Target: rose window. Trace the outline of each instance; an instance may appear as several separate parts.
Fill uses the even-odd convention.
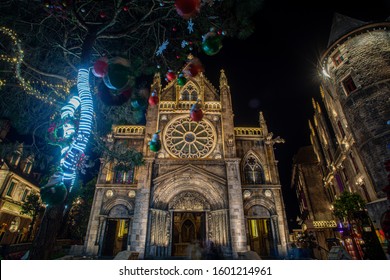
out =
[[[216,138],[215,129],[206,119],[199,122],[192,122],[189,117],[175,119],[167,125],[164,144],[167,150],[173,157],[182,158],[202,158],[206,157],[211,153],[215,146]]]

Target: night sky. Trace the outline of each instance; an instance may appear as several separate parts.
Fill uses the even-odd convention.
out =
[[[316,65],[327,46],[333,18],[334,12],[367,22],[384,21],[390,14],[390,0],[372,1],[357,1],[313,1],[309,4],[302,1],[274,0],[266,0],[260,12],[256,18],[256,31],[247,40],[233,40],[226,37],[223,42],[224,46],[216,56],[199,55],[205,67],[205,75],[218,89],[220,69],[224,69],[230,86],[235,116],[234,120],[236,126],[258,126],[258,112],[262,110],[270,131],[286,140],[286,144],[276,144],[276,157],[279,162],[279,169],[289,226],[293,226],[298,212],[298,208],[295,195],[290,188],[292,163],[292,158],[299,148],[306,145],[310,145],[308,121],[313,117],[313,109],[311,99],[321,100],[316,69]]]

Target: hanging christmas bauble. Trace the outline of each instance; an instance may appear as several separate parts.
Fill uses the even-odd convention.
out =
[[[67,189],[63,182],[61,182],[54,185],[41,187],[40,191],[41,199],[45,205],[57,205],[65,201],[67,194]]]
[[[105,82],[103,82],[99,85],[98,90],[98,95],[101,100],[107,105],[112,106],[119,106],[123,104],[129,100],[132,94],[132,90],[129,88],[119,92],[120,91],[115,91],[108,88]]]
[[[210,32],[206,34],[202,43],[202,48],[204,52],[208,55],[214,55],[218,53],[222,47],[222,36],[219,35],[214,32]]]
[[[106,14],[104,11],[101,11],[99,14],[100,18],[105,19],[107,15]]]
[[[167,72],[166,77],[166,78],[169,82],[175,80],[176,78],[176,76],[174,72],[170,70],[170,71]]]
[[[189,19],[197,15],[200,11],[201,4],[201,0],[175,0],[175,7],[177,12],[181,17],[185,19]]]
[[[147,101],[145,99],[138,96],[137,97],[131,100],[131,106],[132,106],[134,110],[142,110],[146,108]]]
[[[146,124],[146,115],[145,110],[135,110],[133,113],[133,120],[135,124],[138,124],[143,125],[141,124]]]
[[[150,141],[149,144],[149,149],[154,152],[158,152],[161,148],[161,141]]]
[[[204,72],[204,68],[202,64],[199,59],[195,58],[193,58],[189,63],[183,72],[187,75],[193,77],[197,76],[199,73]]]
[[[154,106],[158,104],[159,100],[156,90],[155,92],[154,90],[148,100],[148,102],[150,106]]]
[[[109,63],[108,68],[107,74],[104,77],[104,81],[109,88],[119,90],[123,90],[128,87],[130,86],[131,78],[132,80],[130,73],[130,68],[122,64],[116,63]]]
[[[148,144],[149,144],[149,146],[150,150],[154,152],[158,152],[161,148],[161,142],[159,136],[160,131],[156,131],[158,132],[154,133],[151,139]]]
[[[183,76],[185,75],[180,74],[178,78],[177,79],[177,83],[179,86],[183,86],[185,85],[187,81],[185,77]]]
[[[107,74],[108,70],[108,62],[107,58],[100,58],[95,62],[93,67],[92,72],[96,77],[101,78],[105,76]]]
[[[193,121],[198,122],[202,120],[203,118],[203,111],[200,109],[196,110],[191,110],[190,113],[190,119]]]

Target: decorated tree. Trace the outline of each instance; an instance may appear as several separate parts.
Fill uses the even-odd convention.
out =
[[[364,242],[362,246],[364,253],[363,259],[387,259],[375,233],[375,229],[366,211],[365,202],[359,194],[344,191],[338,199],[333,202],[335,216],[339,218],[346,226],[347,230],[345,234],[351,237],[355,251],[358,251],[356,242],[355,235],[359,234]]]
[[[106,135],[110,132],[112,123],[145,123],[144,115],[150,93],[147,87],[151,80],[151,75],[156,72],[165,73],[175,72],[181,81],[184,76],[200,72],[199,64],[193,64],[188,72],[180,73],[184,65],[192,64],[187,59],[189,53],[196,54],[216,55],[223,46],[224,37],[246,38],[253,30],[253,15],[259,10],[262,1],[241,0],[177,0],[173,1],[159,0],[51,0],[37,1],[23,0],[17,1],[9,0],[0,2],[0,36],[2,36],[0,62],[2,69],[0,80],[2,99],[0,106],[1,116],[11,119],[13,126],[20,132],[32,134],[34,154],[45,153],[50,155],[47,164],[56,164],[58,168],[42,188],[44,202],[47,206],[40,230],[30,253],[31,259],[46,259],[50,257],[60,225],[68,195],[73,189],[76,176],[87,164],[88,155],[94,146],[97,153],[120,158],[126,164],[137,165],[142,164],[142,157],[134,151],[126,154],[105,148]],[[55,152],[46,148],[48,143],[57,148]]]
[[[82,184],[75,192],[68,215],[66,220],[68,235],[72,240],[74,240],[80,244],[83,244],[87,229],[89,217],[93,200],[96,182],[96,177],[91,180],[85,184]]]
[[[44,208],[43,204],[42,203],[38,194],[30,193],[26,198],[25,202],[21,205],[21,214],[31,216],[32,218],[31,222],[29,226],[29,230],[27,236],[27,241],[31,241],[31,236],[34,229],[35,224],[39,215]]]

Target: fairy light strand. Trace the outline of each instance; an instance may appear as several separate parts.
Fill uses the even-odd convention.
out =
[[[74,140],[66,151],[60,165],[64,170],[63,181],[70,186],[70,192],[76,177],[76,170],[78,161],[85,155],[84,153],[86,149],[92,129],[94,111],[93,110],[93,103],[89,80],[89,69],[85,69],[81,68],[78,72],[77,86],[79,95],[79,99],[71,99],[69,103],[63,107],[61,117],[64,116],[74,115],[74,110],[76,109],[76,105],[80,104],[80,119],[77,134]]]
[[[44,95],[38,90],[33,87],[32,84],[37,84],[50,88],[56,96],[60,99],[65,100],[70,91],[71,83],[67,82],[62,85],[51,84],[44,81],[29,81],[25,79],[22,75],[21,67],[23,62],[24,55],[24,51],[22,49],[20,41],[17,37],[16,32],[11,29],[4,27],[0,27],[0,32],[9,37],[12,43],[16,50],[16,52],[14,57],[2,54],[0,54],[0,60],[15,65],[15,71],[16,77],[24,91],[28,94],[33,96],[39,100],[40,100],[50,105],[58,104],[58,100],[55,98],[50,96]]]

